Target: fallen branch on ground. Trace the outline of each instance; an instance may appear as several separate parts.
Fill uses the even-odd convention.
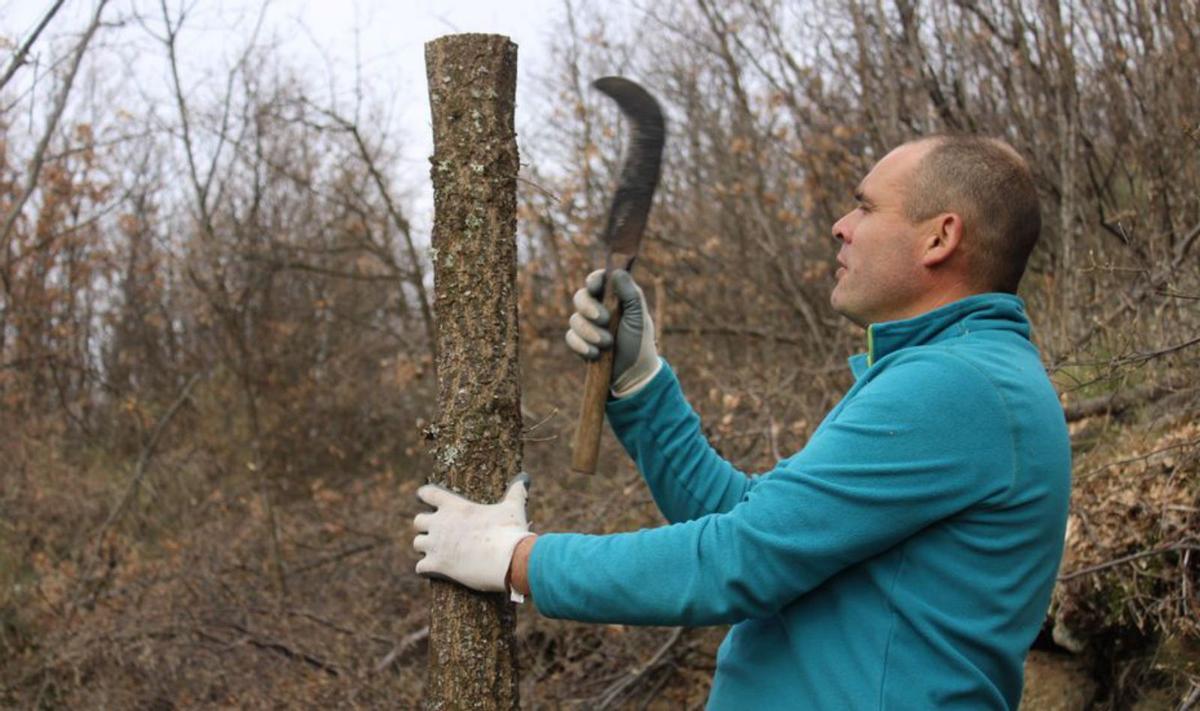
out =
[[[633,686],[662,663],[666,655],[682,637],[684,628],[680,627],[674,630],[672,634],[648,661],[631,669],[621,678],[600,695],[596,708],[601,710],[611,708],[624,696],[628,689]]]
[[[1156,548],[1127,555],[1102,563],[1090,566],[1058,576],[1058,582],[1065,582],[1086,575],[1098,572],[1140,559],[1172,551],[1189,550],[1200,550],[1200,541],[1194,538],[1185,538]]]

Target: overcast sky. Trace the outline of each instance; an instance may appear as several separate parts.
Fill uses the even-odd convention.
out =
[[[427,174],[427,156],[432,152],[424,61],[424,43],[440,36],[460,32],[496,33],[509,36],[519,46],[518,130],[525,121],[535,77],[547,72],[549,40],[556,19],[563,14],[563,0],[274,0],[268,4],[260,36],[274,44],[290,66],[320,78],[319,83],[338,96],[352,96],[357,75],[368,88],[372,100],[384,103],[391,116],[388,129],[403,149],[401,174],[407,184],[419,187],[418,212],[429,204],[428,187],[420,177]],[[180,43],[184,71],[197,76],[207,70],[221,73],[248,37],[262,6],[261,0],[185,0],[193,8]],[[21,42],[32,31],[52,3],[48,0],[0,0],[0,35],[9,42]],[[42,47],[64,33],[79,33],[96,0],[68,0],[38,43]],[[132,7],[157,18],[159,3],[148,0],[111,0],[105,17],[129,16]],[[135,55],[135,70],[153,74],[145,84],[162,83],[163,75],[148,52],[145,64]],[[120,31],[126,38],[142,30],[129,26]],[[169,7],[177,8],[181,0],[168,0]],[[5,61],[12,50],[5,47]]]

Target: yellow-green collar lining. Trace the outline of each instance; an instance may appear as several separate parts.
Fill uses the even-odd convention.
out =
[[[867,330],[867,366],[870,367],[874,361],[874,328],[875,324],[869,324]]]

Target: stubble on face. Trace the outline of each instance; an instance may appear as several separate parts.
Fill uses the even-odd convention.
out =
[[[930,146],[923,143],[903,145],[882,158],[861,182],[855,194],[857,206],[838,221],[833,228],[834,236],[842,242],[838,255],[837,282],[830,297],[832,308],[863,328],[872,323],[904,317],[920,294],[919,236],[918,227],[909,220],[906,210],[906,191],[914,172]]]

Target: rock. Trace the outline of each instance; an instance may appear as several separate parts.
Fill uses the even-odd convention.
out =
[[[1086,661],[1078,657],[1037,650],[1032,650],[1027,657],[1025,667],[1025,682],[1020,711],[1081,711],[1089,706],[1097,691],[1097,684],[1088,672]]]

